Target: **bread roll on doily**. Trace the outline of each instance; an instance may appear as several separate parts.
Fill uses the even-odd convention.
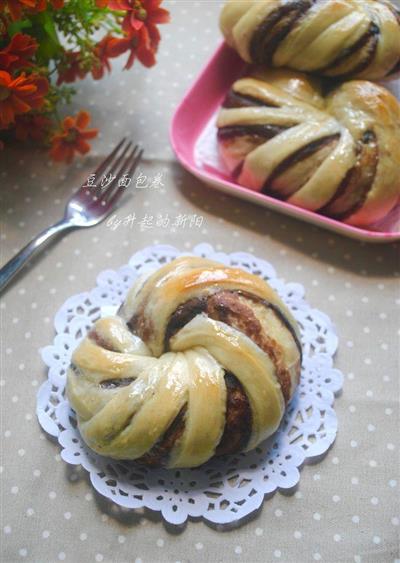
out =
[[[171,262],[148,277],[139,279],[130,291],[117,316],[99,320],[73,354],[72,363],[67,375],[67,396],[77,415],[78,425],[84,441],[96,452],[117,459],[137,460],[151,466],[194,467],[204,463],[216,455],[245,451],[253,448],[276,431],[299,380],[301,365],[301,349],[299,329],[291,313],[267,283],[255,275],[199,257],[182,257]]]

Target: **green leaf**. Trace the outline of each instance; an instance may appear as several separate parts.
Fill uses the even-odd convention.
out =
[[[36,55],[39,62],[46,64],[52,59],[56,57],[62,49],[57,33],[56,28],[50,14],[47,12],[42,12],[32,17],[32,23],[34,34],[38,41],[39,47]]]
[[[16,34],[24,30],[24,29],[28,29],[32,27],[32,25],[31,21],[26,19],[27,20],[23,20],[12,22],[8,25],[8,34],[10,38],[14,36]]]
[[[43,16],[46,16],[43,26],[48,36],[52,38],[53,42],[59,44],[59,40],[57,34],[56,28],[54,23],[49,13],[43,13]]]

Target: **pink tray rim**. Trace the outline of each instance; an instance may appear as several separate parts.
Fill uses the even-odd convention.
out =
[[[372,231],[344,223],[336,220],[299,207],[289,203],[280,201],[265,194],[255,192],[228,180],[216,178],[208,172],[195,166],[183,153],[178,146],[179,134],[177,124],[186,105],[196,91],[199,85],[209,73],[211,68],[225,50],[230,48],[222,41],[190,87],[175,110],[171,123],[169,134],[172,147],[177,158],[184,168],[201,180],[214,187],[216,183],[228,193],[235,196],[235,192],[241,194],[244,199],[265,205],[267,202],[269,208],[282,212],[283,207],[287,214],[325,228],[350,237],[371,242],[392,242],[400,240],[400,231],[389,232]]]

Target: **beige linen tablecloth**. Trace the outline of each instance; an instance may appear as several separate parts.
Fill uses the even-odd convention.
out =
[[[138,65],[129,73],[120,71],[122,63],[115,64],[113,74],[101,82],[81,82],[75,108],[88,107],[102,132],[90,156],[68,167],[49,163],[40,150],[7,149],[0,158],[2,220],[2,264],[40,230],[59,218],[66,198],[124,133],[146,146],[146,157],[141,170],[149,181],[159,177],[164,186],[132,191],[118,214],[120,220],[136,212],[136,223],[112,229],[106,222],[92,229],[71,233],[33,264],[7,291],[1,301],[2,407],[1,434],[1,546],[3,562],[49,563],[63,561],[76,563],[107,562],[281,562],[338,561],[392,562],[399,557],[399,456],[398,452],[399,416],[399,256],[396,244],[381,246],[362,244],[235,199],[218,194],[184,172],[172,155],[168,139],[168,128],[174,108],[219,41],[217,18],[220,2],[169,2],[173,22],[165,27],[157,66],[149,72]],[[335,402],[340,425],[336,443],[322,462],[302,468],[300,485],[294,495],[275,494],[242,526],[225,532],[197,520],[177,529],[164,523],[159,514],[146,511],[129,512],[116,509],[93,491],[85,471],[67,466],[60,458],[58,445],[46,439],[35,418],[36,391],[47,375],[37,349],[51,343],[54,336],[53,317],[68,296],[93,288],[98,271],[124,265],[134,252],[152,243],[168,243],[185,250],[204,240],[227,252],[245,250],[270,261],[284,279],[304,284],[308,301],[332,317],[341,341],[335,364],[345,373],[343,395]],[[203,216],[202,226],[152,226],[142,231],[139,222],[146,214],[155,216],[159,213],[175,218],[181,214]]]

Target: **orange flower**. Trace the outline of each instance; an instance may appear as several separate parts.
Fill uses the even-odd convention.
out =
[[[101,79],[104,75],[105,70],[110,71],[111,69],[109,58],[116,58],[129,49],[129,43],[124,39],[114,37],[110,35],[106,35],[95,47],[94,52],[96,59],[91,71],[92,75],[94,79]]]
[[[15,134],[16,139],[20,141],[26,141],[30,139],[40,142],[44,140],[49,132],[52,122],[50,118],[42,114],[36,114],[28,113],[16,117]]]
[[[36,74],[32,74],[28,76],[23,73],[14,79],[7,71],[0,71],[0,129],[5,128],[15,121],[15,116],[29,112],[32,109],[38,109],[44,104],[44,96],[48,93],[49,85],[47,79]]]
[[[123,42],[126,46],[126,49],[130,49],[130,54],[124,69],[130,69],[137,57],[144,66],[149,67],[153,66],[156,62],[155,54],[157,51],[159,40],[159,36],[157,28],[155,28],[156,32],[152,35],[147,27],[143,26],[140,30],[133,33],[128,37],[119,41]]]
[[[0,8],[3,12],[7,6],[13,20],[17,20],[21,19],[24,10],[36,12],[40,12],[45,10],[47,6],[47,0],[0,0]],[[64,0],[50,0],[50,4],[56,9],[62,8],[64,4]]]
[[[138,31],[144,26],[153,31],[157,24],[161,24],[169,22],[170,16],[168,11],[160,7],[162,0],[109,0],[109,8],[117,10],[123,10],[127,12],[123,22],[123,30],[129,35],[133,32]]]
[[[17,69],[25,67],[32,66],[32,63],[28,60],[33,57],[38,47],[37,41],[27,34],[18,33],[13,36],[9,44],[4,49],[0,50],[0,68],[11,72]]]
[[[98,129],[87,129],[90,119],[90,114],[86,111],[80,111],[76,117],[69,116],[64,119],[61,132],[55,134],[52,139],[52,146],[50,152],[51,157],[56,161],[65,161],[69,164],[73,159],[76,153],[85,154],[90,150],[90,146],[87,140],[96,137],[98,133]]]
[[[109,5],[110,9],[125,10],[126,14],[123,20],[122,28],[127,37],[125,40],[127,42],[130,55],[126,64],[125,68],[128,69],[133,65],[136,56],[144,66],[148,67],[153,66],[156,62],[155,54],[156,54],[161,36],[157,26],[157,24],[167,23],[170,18],[168,11],[160,7],[162,0],[110,0]]]

